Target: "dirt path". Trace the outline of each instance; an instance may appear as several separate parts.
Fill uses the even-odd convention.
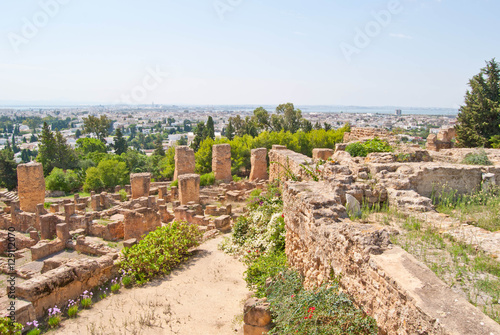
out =
[[[61,328],[49,334],[167,334],[205,335],[241,334],[243,303],[249,292],[243,279],[244,264],[216,249],[222,238],[220,236],[204,243],[190,261],[165,279],[152,282],[142,288],[122,289],[121,293],[113,295],[97,303],[89,310],[81,311],[77,319],[64,321]]]

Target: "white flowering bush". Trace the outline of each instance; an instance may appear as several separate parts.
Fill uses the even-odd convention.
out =
[[[239,217],[233,228],[233,233],[221,243],[221,249],[230,254],[243,255],[263,253],[267,253],[284,250],[285,242],[284,216],[283,213],[283,203],[280,190],[274,186],[270,185],[265,195],[260,194],[260,190],[256,190],[252,195],[248,203],[249,212],[244,215]]]

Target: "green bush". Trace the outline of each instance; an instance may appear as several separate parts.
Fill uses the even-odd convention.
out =
[[[324,285],[313,291],[303,289],[303,279],[298,273],[290,270],[282,273],[273,279],[272,283],[268,289],[269,293],[267,297],[273,316],[274,327],[268,334],[350,334],[354,335],[363,334],[378,334],[377,324],[374,319],[365,315],[362,310],[357,309],[347,296],[339,291],[339,287],[335,282]]]
[[[20,335],[23,328],[21,324],[13,322],[11,318],[6,317],[2,317],[1,319],[0,317],[0,334],[10,334],[15,335],[19,334]]]
[[[185,223],[174,222],[167,226],[159,228],[148,234],[137,244],[122,250],[123,259],[119,266],[140,285],[158,276],[170,273],[171,269],[188,258],[189,253],[189,249],[198,245],[201,235],[197,225],[192,225]]]
[[[62,169],[54,168],[46,179],[46,188],[51,191],[63,191],[67,193],[78,190],[82,185],[82,183],[79,178],[76,172],[68,169],[65,173]]]
[[[170,188],[173,187],[178,187],[178,180],[177,179],[170,184]]]
[[[287,262],[285,252],[283,251],[275,251],[277,252],[266,254],[262,254],[254,260],[251,254],[248,258],[250,261],[246,262],[248,267],[245,273],[245,279],[249,287],[254,291],[256,296],[260,298],[266,296],[266,282],[267,278],[273,278],[281,272],[286,270],[286,266]],[[259,254],[258,250],[256,253]]]
[[[476,165],[493,165],[491,161],[489,159],[484,149],[480,149],[466,155],[463,160],[461,164]]]
[[[123,189],[119,189],[121,190],[118,192],[120,195],[120,200],[123,202],[127,200],[128,196],[127,192]]]
[[[88,192],[91,191],[100,191],[104,189],[112,189],[118,185],[126,185],[129,181],[129,172],[125,163],[114,159],[105,159],[100,161],[97,167],[90,167],[86,172],[86,177],[84,187],[84,191]]]
[[[209,172],[211,173],[204,174],[200,176],[200,186],[207,186],[214,185],[215,183],[215,176],[213,172]]]
[[[345,150],[353,157],[366,157],[369,153],[378,152],[392,152],[393,149],[386,141],[375,138],[373,139],[362,143],[360,142],[355,142],[348,145]]]

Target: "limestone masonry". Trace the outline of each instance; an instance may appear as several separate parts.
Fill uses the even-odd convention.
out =
[[[43,174],[43,167],[41,163],[30,162],[30,163],[18,165],[17,169],[18,183],[18,192],[20,204],[20,208],[22,211],[34,213],[38,204],[43,204],[45,199],[45,182]]]

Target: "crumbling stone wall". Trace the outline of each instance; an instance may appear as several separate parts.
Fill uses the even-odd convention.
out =
[[[215,176],[215,180],[218,181],[228,182],[232,181],[231,170],[231,146],[228,144],[221,144],[212,146],[212,170]]]
[[[284,187],[283,194],[286,231],[286,252],[289,263],[305,276],[305,286],[312,288],[333,277],[337,278],[343,291],[350,296],[356,305],[375,318],[382,334],[494,334],[500,332],[500,326],[489,318],[459,295],[453,292],[426,267],[399,247],[391,245],[388,232],[382,227],[355,223],[345,218],[345,209],[338,198],[330,192],[328,184],[315,182],[287,182]]]
[[[369,139],[372,139],[376,137],[381,138],[385,138],[389,136],[388,130],[383,129],[368,127],[357,127],[355,128],[351,128],[351,132],[345,132],[344,135],[343,142],[346,143],[353,141],[357,141]]]
[[[175,167],[173,180],[177,180],[180,175],[187,174],[193,174],[195,171],[195,161],[194,150],[187,146],[177,146],[175,149]]]
[[[149,173],[136,173],[130,175],[131,187],[132,199],[136,199],[140,197],[147,196],[149,196],[150,188],[151,174]]]
[[[124,214],[124,220],[123,224],[124,230],[124,239],[127,240],[134,238],[140,240],[144,234],[146,234],[152,231],[161,226],[161,219],[160,215],[157,210],[150,208],[142,208],[135,210],[128,210],[124,209],[120,211]]]
[[[426,145],[426,149],[433,151],[438,151],[442,149],[448,149],[453,148],[453,144],[452,140],[456,137],[456,132],[454,127],[446,128],[439,131],[437,135],[435,134],[429,134]]]
[[[117,268],[114,264],[112,256],[107,255],[96,259],[88,259],[72,260],[61,266],[22,283],[16,284],[16,297],[28,301],[32,304],[36,318],[44,317],[47,309],[56,305],[62,306],[70,299],[76,300],[85,290],[89,290],[111,279],[117,272]]]
[[[17,169],[18,187],[18,193],[20,204],[20,208],[22,211],[35,213],[37,204],[43,204],[45,199],[45,186],[46,188],[43,172],[43,167],[41,163],[31,162],[30,163],[18,165]]]
[[[307,179],[308,175],[307,174],[301,165],[309,165],[313,163],[312,159],[306,156],[287,149],[274,149],[269,152],[270,167],[269,168],[269,181],[271,182],[277,179],[285,180],[289,179],[291,173],[298,178]]]

